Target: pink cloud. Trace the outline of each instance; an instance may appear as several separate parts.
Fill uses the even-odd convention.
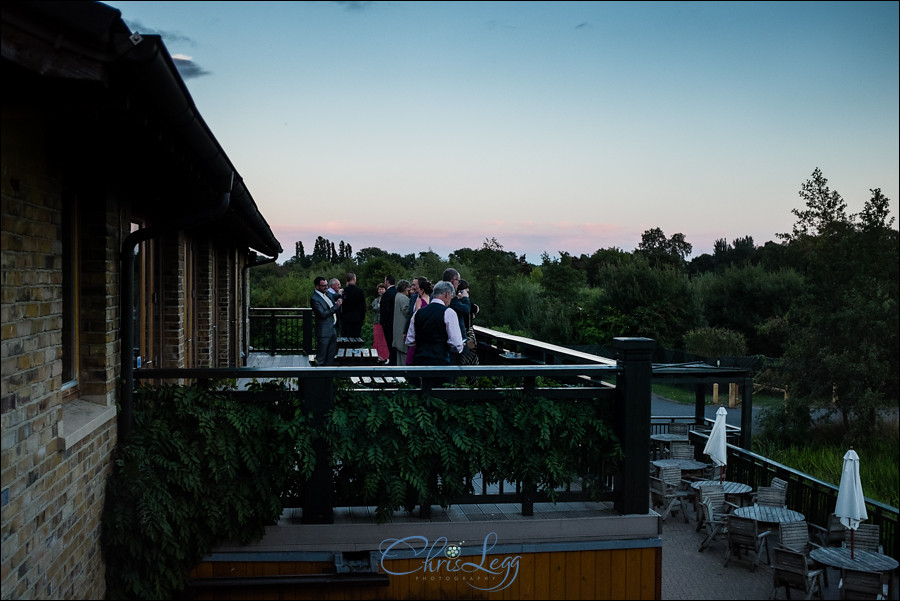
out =
[[[570,221],[546,222],[531,220],[516,222],[493,220],[464,226],[452,227],[437,225],[400,223],[390,226],[340,221],[328,221],[313,225],[299,224],[274,224],[271,228],[285,249],[285,258],[293,255],[296,241],[303,241],[305,252],[310,252],[318,235],[336,244],[341,241],[348,242],[355,251],[368,247],[375,247],[402,255],[430,250],[445,258],[452,252],[461,248],[480,248],[486,239],[496,238],[505,250],[520,255],[525,254],[528,262],[539,263],[544,251],[554,258],[560,250],[574,255],[591,254],[601,248],[616,247],[630,253],[640,240],[640,233],[625,231],[619,224],[605,223],[586,223]]]

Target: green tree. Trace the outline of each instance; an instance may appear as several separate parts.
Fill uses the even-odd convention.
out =
[[[848,216],[839,194],[828,189],[826,180],[817,169],[801,189],[800,196],[806,200],[806,210],[793,212],[799,218],[791,234],[782,235],[803,259],[808,287],[793,305],[788,315],[789,326],[785,357],[785,376],[791,396],[799,402],[840,412],[848,430],[861,429],[874,418],[878,407],[896,406],[898,395],[898,320],[899,272],[897,231],[890,229],[894,219],[888,219],[888,202],[879,189],[873,190],[857,221],[853,215]]]
[[[676,233],[667,239],[661,228],[652,228],[644,232],[635,253],[646,257],[652,266],[668,266],[683,267],[687,258],[692,253],[692,246],[682,233]]]
[[[761,354],[771,357],[781,357],[783,353],[783,339],[770,330],[759,329],[764,325],[787,314],[795,298],[803,292],[805,283],[802,275],[793,270],[787,269],[768,271],[759,266],[747,265],[727,267],[723,270],[700,275],[691,280],[701,307],[703,317],[709,326],[740,332],[746,339],[750,354]]]
[[[684,335],[688,330],[700,326],[700,311],[693,288],[686,274],[673,267],[651,266],[650,261],[641,255],[636,255],[633,260],[603,267],[598,275],[602,283],[601,293],[585,298],[589,302],[581,312],[578,330],[593,326],[597,328],[599,340],[585,342],[606,344],[612,338],[618,336],[636,336],[653,338],[662,346],[673,348],[680,346]]]

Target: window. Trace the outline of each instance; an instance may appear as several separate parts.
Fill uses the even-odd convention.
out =
[[[63,199],[62,224],[62,337],[62,377],[64,388],[71,389],[77,386],[79,363],[79,326],[78,322],[79,308],[79,240],[77,203],[74,195]]]

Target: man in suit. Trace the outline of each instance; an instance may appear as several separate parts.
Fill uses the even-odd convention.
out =
[[[361,338],[361,332],[362,326],[365,320],[367,308],[365,295],[362,289],[356,284],[357,278],[356,274],[351,272],[347,274],[347,284],[343,294],[343,302],[341,310],[343,326],[342,327],[342,335],[346,337],[355,338]]]
[[[396,354],[393,343],[393,329],[395,298],[397,294],[396,281],[393,275],[386,275],[384,282],[387,289],[382,296],[381,301],[380,321],[390,355],[387,365],[397,365]]]
[[[317,276],[314,280],[315,291],[310,298],[310,304],[315,316],[315,327],[317,342],[316,365],[321,366],[333,365],[337,350],[336,314],[340,309],[343,300],[339,298],[335,301],[331,300],[326,293],[328,286],[325,277]]]

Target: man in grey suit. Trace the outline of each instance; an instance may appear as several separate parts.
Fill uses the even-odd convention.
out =
[[[339,310],[343,301],[340,297],[334,302],[325,294],[328,286],[326,279],[318,275],[314,280],[315,291],[310,298],[310,304],[315,316],[315,328],[317,340],[316,366],[324,366],[333,365],[337,350],[336,314]]]

